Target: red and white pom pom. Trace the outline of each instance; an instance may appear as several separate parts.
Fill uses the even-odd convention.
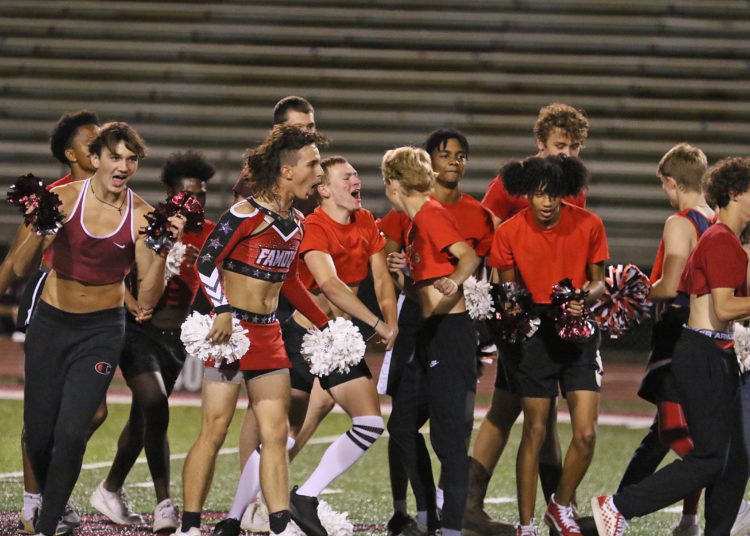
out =
[[[605,282],[606,289],[604,294],[592,307],[592,311],[603,332],[608,333],[610,338],[616,339],[624,335],[649,316],[653,304],[648,298],[652,286],[647,276],[634,264],[616,265],[609,266]]]
[[[166,258],[165,271],[165,281],[174,276],[179,276],[182,263],[184,259],[186,251],[186,247],[182,242],[177,241],[170,250]]]
[[[553,314],[556,330],[560,339],[571,342],[582,342],[593,336],[596,331],[596,324],[591,318],[590,310],[585,305],[581,315],[575,316],[570,313],[570,302],[584,300],[588,294],[588,290],[575,289],[571,279],[565,278],[554,285],[551,294],[551,302],[556,308]]]
[[[301,353],[310,365],[311,373],[318,376],[326,376],[333,372],[347,373],[351,367],[357,365],[364,357],[366,344],[358,328],[349,320],[339,317],[328,322],[327,326],[323,330],[311,329],[303,338]]]
[[[489,282],[483,279],[477,280],[474,276],[470,276],[463,284],[464,296],[468,313],[471,318],[475,320],[483,320],[492,318],[495,311],[491,294],[491,286]]]
[[[737,359],[739,364],[740,372],[743,373],[750,371],[750,325],[746,322],[733,322],[734,340],[734,347]]]
[[[232,324],[233,332],[229,339],[226,343],[217,344],[205,339],[213,324],[214,318],[209,315],[203,315],[194,311],[183,323],[181,327],[181,339],[188,355],[203,361],[214,360],[217,367],[224,363],[231,363],[240,359],[248,350],[250,346],[250,341],[246,336],[247,330],[242,327],[238,319],[232,318]]]

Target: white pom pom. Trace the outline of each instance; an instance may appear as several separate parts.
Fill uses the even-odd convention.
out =
[[[226,343],[216,344],[205,339],[212,326],[214,317],[194,312],[181,325],[181,339],[188,355],[204,361],[211,359],[215,361],[218,367],[221,363],[230,363],[240,359],[248,350],[250,346],[250,341],[246,336],[247,330],[243,328],[236,318],[232,319],[233,332],[229,339]]]
[[[165,280],[169,280],[172,276],[176,276],[180,274],[180,269],[186,253],[186,247],[182,242],[178,241],[172,247],[167,255],[165,269]]]
[[[311,329],[303,338],[301,353],[310,365],[311,373],[318,376],[326,376],[333,372],[346,373],[363,359],[366,347],[365,342],[358,328],[349,320],[339,317],[334,320],[330,320],[324,330]]]
[[[471,318],[482,320],[492,318],[492,315],[495,311],[492,300],[491,293],[491,286],[489,282],[483,279],[478,281],[474,276],[470,276],[463,284],[464,294],[467,309]]]
[[[744,373],[750,370],[750,327],[741,322],[734,322],[734,347],[737,359],[739,364],[740,372]]]
[[[321,523],[329,536],[352,536],[354,528],[352,523],[347,519],[348,513],[340,513],[333,510],[327,502],[323,501],[319,501],[317,512]]]

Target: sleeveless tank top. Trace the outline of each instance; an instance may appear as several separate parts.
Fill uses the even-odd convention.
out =
[[[717,221],[718,216],[716,213],[713,219],[709,219],[700,212],[692,208],[688,208],[678,212],[675,214],[689,220],[693,225],[695,229],[697,238],[700,238],[703,233],[712,225]],[[650,278],[652,284],[661,278],[663,271],[663,267],[665,252],[665,247],[663,239],[662,239],[655,259]],[[682,306],[689,306],[689,296],[679,292],[672,304]]]
[[[90,184],[90,179],[87,179],[82,187],[73,212],[58,233],[50,248],[50,264],[55,271],[66,278],[72,279],[83,283],[101,285],[114,283],[124,279],[135,260],[135,237],[133,231],[133,192],[128,189],[124,216],[116,230],[106,236],[95,236],[86,229],[84,222],[86,199],[86,192]]]

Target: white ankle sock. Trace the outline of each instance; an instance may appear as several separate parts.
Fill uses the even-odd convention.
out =
[[[384,422],[381,416],[362,416],[352,418],[353,425],[351,429],[334,441],[324,454],[318,466],[306,482],[298,489],[297,493],[304,496],[315,497],[333,481],[355,463],[378,438],[382,434],[384,427]]]
[[[248,506],[258,495],[260,491],[259,465],[260,460],[259,448],[252,452],[244,467],[239,480],[232,505],[227,517],[240,520]],[[286,447],[287,451],[293,447],[295,440],[288,436]]]

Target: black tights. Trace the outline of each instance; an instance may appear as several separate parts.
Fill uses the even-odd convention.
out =
[[[170,478],[169,447],[167,432],[169,421],[168,393],[159,372],[144,372],[130,379],[128,383],[133,395],[130,416],[121,433],[118,442],[118,449],[104,485],[106,490],[115,491],[123,487],[126,478],[136,461],[142,449],[145,449],[147,461],[154,485],[157,501],[160,502],[169,497]]]

